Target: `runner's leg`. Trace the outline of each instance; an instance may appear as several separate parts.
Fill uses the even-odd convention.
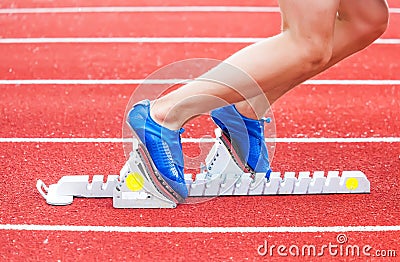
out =
[[[319,70],[327,64],[332,56],[335,21],[340,2],[339,0],[327,0],[323,1],[307,0],[297,1],[281,0],[280,5],[286,28],[282,33],[249,46],[232,55],[225,62],[239,68],[255,79],[261,88],[261,91],[256,88],[251,88],[247,79],[237,79],[234,89],[214,82],[200,81],[194,81],[159,99],[154,103],[151,114],[155,121],[170,129],[179,129],[188,119],[224,105],[238,102],[258,95],[262,92],[267,93],[285,86],[293,86],[305,74]],[[223,75],[225,72],[217,67],[215,73]]]
[[[272,90],[267,90],[266,93],[252,98],[247,101],[236,103],[236,107],[241,114],[251,118],[261,118],[264,114],[270,105],[300,83],[318,74],[334,65],[349,56],[365,48],[382,35],[387,28],[389,15],[386,0],[341,0],[336,20],[333,40],[334,40],[332,56],[326,65],[313,71],[307,73],[297,79],[294,83],[281,86]],[[282,31],[290,30],[290,25],[283,16],[282,27]],[[265,98],[268,97],[269,104]]]

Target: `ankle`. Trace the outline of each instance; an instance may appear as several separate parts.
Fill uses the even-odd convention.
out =
[[[162,126],[172,130],[176,130],[181,129],[182,125],[178,118],[178,114],[175,113],[176,111],[173,107],[158,101],[157,102],[153,101],[152,100],[151,105],[150,116],[154,121]]]
[[[240,105],[235,105],[236,110],[243,116],[251,119],[258,120],[262,118],[264,116],[262,115],[258,116],[257,114],[251,106],[247,104],[242,104],[239,106]]]

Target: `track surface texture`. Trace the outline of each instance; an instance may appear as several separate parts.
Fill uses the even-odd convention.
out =
[[[280,18],[275,0],[228,1],[194,0],[184,2],[175,0],[99,1],[65,0],[61,1],[3,0],[0,4],[0,156],[0,261],[294,261],[398,261],[400,254],[400,101],[400,5],[398,0],[389,0],[391,11],[390,24],[385,34],[371,46],[296,88],[274,104],[273,109],[277,140],[272,165],[275,171],[362,170],[371,182],[371,194],[284,196],[218,197],[204,203],[180,205],[175,209],[113,209],[111,199],[75,199],[71,206],[48,206],[35,188],[36,180],[41,179],[48,184],[56,183],[63,175],[118,174],[125,161],[122,142],[124,115],[132,94],[138,99],[157,96],[156,85],[138,85],[153,72],[173,62],[191,58],[223,59],[252,42],[279,32]],[[206,140],[212,136],[214,127],[208,116],[202,116],[189,122],[183,135],[183,146],[186,157],[186,171],[194,174],[212,144]]]

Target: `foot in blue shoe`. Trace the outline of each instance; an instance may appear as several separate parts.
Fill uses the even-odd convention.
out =
[[[135,104],[128,114],[127,122],[146,148],[155,166],[162,177],[175,192],[179,194],[182,198],[186,198],[188,194],[184,178],[184,164],[180,134],[184,131],[182,127],[180,130],[171,130],[160,125],[153,120],[150,115],[150,100],[144,100],[136,104]]]
[[[268,151],[266,147],[264,135],[264,119],[258,120],[248,118],[240,114],[234,105],[230,105],[216,109],[211,112],[211,116],[216,125],[221,128],[223,133],[229,140],[234,150],[237,154],[240,160],[250,171],[260,173],[265,173],[268,179],[271,172],[270,165],[268,158]]]

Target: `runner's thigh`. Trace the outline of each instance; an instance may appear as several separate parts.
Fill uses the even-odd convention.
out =
[[[335,22],[340,2],[340,0],[279,0],[282,16],[282,27],[283,31],[289,30],[292,35],[295,39],[300,41],[304,40],[313,41],[320,41],[324,39],[332,41]]]

